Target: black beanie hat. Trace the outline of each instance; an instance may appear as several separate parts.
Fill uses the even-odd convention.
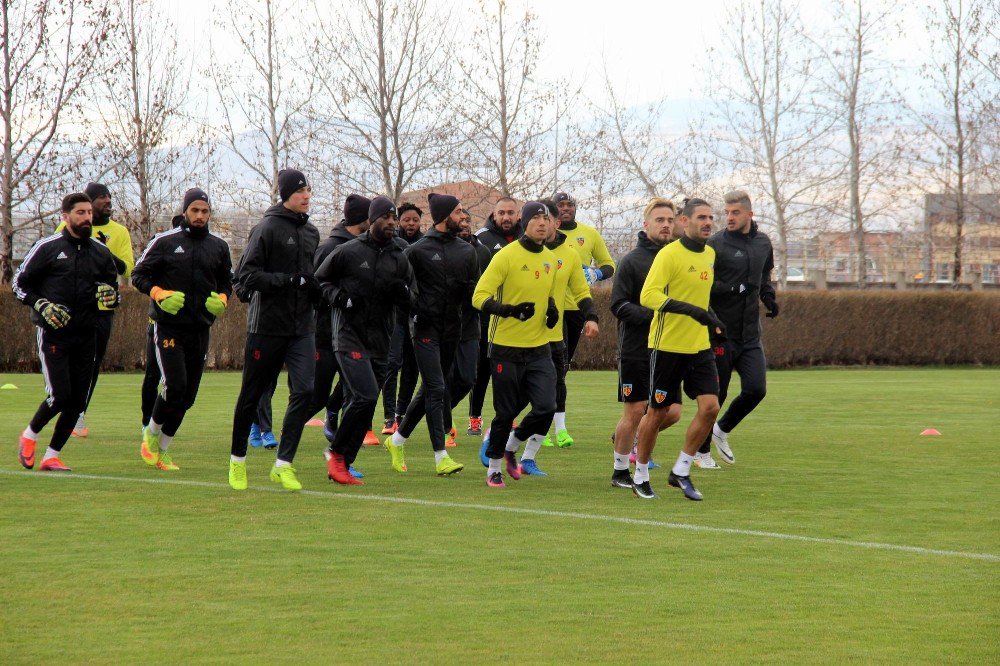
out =
[[[534,217],[539,214],[548,214],[548,211],[545,205],[539,202],[532,201],[524,204],[521,210],[521,214],[520,221],[522,228],[526,227],[527,223]]]
[[[361,195],[352,193],[346,198],[343,209],[344,218],[346,226],[353,226],[358,225],[368,219],[369,207],[371,202],[368,198]]]
[[[284,169],[278,172],[278,188],[280,197],[282,201],[287,201],[297,190],[308,185],[305,176],[301,171],[294,169]]]
[[[428,199],[431,216],[434,224],[442,223],[460,204],[459,199],[450,195],[432,193],[428,195]]]
[[[191,188],[184,193],[181,211],[183,214],[194,201],[204,201],[205,203],[209,203],[208,195],[201,188]]]
[[[383,216],[391,212],[396,214],[396,207],[392,200],[385,196],[378,196],[372,200],[368,212],[368,220],[373,223]]]
[[[89,182],[83,191],[90,199],[92,201],[102,196],[106,196],[110,197],[110,190],[104,185],[99,183]]]
[[[576,199],[566,192],[557,192],[553,197],[553,201],[557,204],[564,201],[568,201],[573,204],[576,204]]]

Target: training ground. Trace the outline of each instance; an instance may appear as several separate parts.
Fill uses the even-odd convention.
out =
[[[345,489],[326,480],[320,428],[307,428],[295,463],[306,492],[286,493],[266,478],[274,453],[250,450],[250,491],[236,494],[227,484],[231,415],[240,380],[237,373],[207,373],[196,405],[170,448],[180,472],[157,472],[139,460],[139,374],[101,376],[89,417],[90,438],[70,440],[62,459],[75,470],[66,476],[21,471],[16,454],[18,436],[44,394],[40,375],[0,374],[0,383],[18,386],[0,393],[0,664],[89,662],[510,663],[955,662],[1000,663],[1000,369],[893,369],[773,371],[766,401],[730,438],[738,464],[718,471],[693,470],[705,502],[689,502],[665,482],[691,412],[659,439],[652,484],[660,499],[646,502],[611,486],[610,434],[619,415],[612,372],[571,372],[569,425],[577,443],[570,449],[542,449],[537,462],[551,477],[521,479],[500,492],[486,488],[476,439],[463,434],[450,454],[467,468],[453,478],[438,478],[423,424],[408,445],[408,474],[395,474],[382,447],[365,448],[357,459],[366,485]],[[275,403],[278,422],[286,394],[282,379]],[[926,427],[940,430],[941,436],[920,436]],[[52,425],[39,440],[39,460]]]

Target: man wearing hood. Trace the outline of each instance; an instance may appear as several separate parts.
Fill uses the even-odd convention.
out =
[[[319,242],[319,231],[307,220],[312,191],[303,173],[294,169],[284,169],[278,173],[278,186],[281,202],[270,207],[253,230],[239,263],[237,279],[250,296],[242,385],[234,412],[229,479],[232,489],[245,490],[248,486],[246,463],[247,441],[261,395],[276,381],[283,365],[287,367],[290,393],[275,464],[269,477],[290,491],[302,489],[292,464],[304,426],[310,415],[315,373],[315,305],[321,296],[318,282],[314,276],[313,261]]]
[[[149,318],[153,321],[153,345],[162,380],[162,389],[155,401],[148,424],[144,429],[140,455],[147,464],[163,471],[178,470],[167,450],[187,411],[194,405],[208,352],[209,330],[216,318],[224,313],[232,292],[232,266],[229,244],[209,230],[211,210],[207,194],[199,188],[191,188],[183,196],[182,213],[174,229],[156,235],[142,253],[133,273],[132,282],[138,291],[150,296]]]

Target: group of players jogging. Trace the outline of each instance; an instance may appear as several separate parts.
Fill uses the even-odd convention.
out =
[[[253,228],[235,271],[227,242],[210,231],[211,207],[207,193],[197,187],[186,191],[171,230],[154,235],[134,265],[128,231],[111,219],[111,193],[95,182],[62,200],[62,225],[32,247],[14,275],[13,293],[31,309],[47,396],[19,438],[19,460],[26,469],[34,469],[38,436],[51,419],[57,420],[39,469],[68,472],[60,453],[71,436],[88,436],[85,418],[120,300],[119,280],[126,280],[150,298],[146,374],[143,382],[141,459],[158,470],[177,471],[169,448],[196,396],[208,354],[210,328],[235,296],[249,304],[242,382],[233,417],[228,483],[237,491],[248,488],[247,453],[251,445],[278,449],[269,478],[289,490],[301,490],[293,463],[305,424],[323,411],[327,476],[341,485],[360,485],[364,475],[353,466],[362,445],[378,442],[372,426],[379,395],[383,395],[385,444],[393,470],[406,474],[407,441],[425,418],[439,477],[464,469],[448,452],[456,437],[451,411],[469,395],[469,434],[484,436],[480,454],[489,488],[504,488],[506,477],[547,476],[536,460],[542,446],[573,446],[566,422],[566,375],[581,337],[596,337],[600,329],[589,287],[614,276],[610,310],[618,320],[619,400],[625,408],[614,432],[613,486],[632,489],[637,498],[655,499],[649,471],[658,434],[681,419],[682,389],[698,407],[667,481],[691,500],[703,499],[691,480],[690,465],[717,470],[711,445],[725,464],[736,463],[727,436],[765,396],[765,361],[760,339],[759,302],[773,318],[779,311],[770,279],[774,261],[770,241],[756,227],[748,194],[738,191],[725,195],[726,228],[713,235],[713,206],[701,199],[686,199],[680,209],[669,199],[654,198],[646,205],[636,247],[616,266],[597,230],[576,220],[577,203],[567,192],[523,204],[501,197],[482,228],[473,234],[469,213],[456,196],[429,194],[430,228],[422,234],[420,207],[352,194],[345,200],[343,218],[324,241],[308,217],[312,190],[303,172],[285,168],[276,181],[280,199]],[[279,439],[271,434],[269,405],[282,367],[287,369],[289,397]],[[717,421],[733,370],[741,376],[741,393]],[[494,418],[484,431],[481,408],[492,379]]]

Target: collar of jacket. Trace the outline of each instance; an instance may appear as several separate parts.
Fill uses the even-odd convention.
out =
[[[439,231],[436,227],[432,226],[423,236],[433,238],[438,238],[442,240],[455,240],[457,237],[457,235],[449,232],[445,232]]]
[[[209,224],[207,224],[203,227],[197,228],[190,225],[186,218],[182,218],[179,226],[185,234],[190,236],[193,238],[205,238],[209,233]]]
[[[517,239],[521,234],[520,222],[515,223],[509,232],[505,232],[498,226],[492,213],[490,213],[484,226],[486,228],[500,236],[506,238]]]
[[[577,228],[577,221],[574,219],[573,221],[565,223],[560,223],[559,230],[573,230]]]
[[[424,235],[419,229],[411,236],[406,234],[401,226],[396,232],[397,236],[401,238],[410,244],[414,243],[420,239]]]
[[[345,241],[353,239],[357,237],[348,230],[344,221],[342,220],[341,222],[334,226],[329,235],[329,238],[337,238],[345,240]]]
[[[467,239],[464,239],[471,245],[475,247],[481,244],[477,236],[472,232]]]
[[[276,203],[265,211],[264,217],[279,217],[288,221],[298,226],[302,226],[309,221],[309,215],[305,213],[297,213],[284,206],[284,203]]]
[[[756,236],[759,227],[755,221],[751,220],[750,230],[746,234],[736,231],[725,230],[725,236],[736,239],[743,239],[752,238]]]
[[[78,247],[82,246],[88,238],[78,238],[72,235],[69,231],[68,225],[63,228],[62,234],[65,239],[72,244]]]
[[[688,250],[699,253],[704,251],[706,243],[703,241],[699,241],[691,238],[685,235],[680,239],[680,243]]]
[[[372,236],[370,229],[364,232],[357,237],[359,241],[377,249],[384,250],[389,248],[398,250],[399,246],[395,243],[395,239],[391,235],[386,241],[381,243]]]
[[[559,247],[566,241],[567,237],[566,235],[557,230],[555,238],[551,241],[545,243],[545,246],[550,249],[555,249]]]
[[[531,252],[536,253],[540,253],[545,245],[537,243],[530,239],[526,236],[522,236],[518,239],[518,243],[525,249]]]
[[[665,244],[656,242],[650,239],[644,230],[638,232],[637,237],[638,238],[637,247],[656,251],[665,246]]]

